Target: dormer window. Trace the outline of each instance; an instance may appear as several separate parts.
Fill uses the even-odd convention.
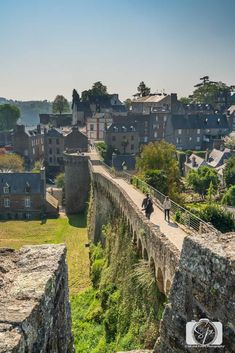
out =
[[[31,189],[29,182],[26,182],[25,191],[27,193],[29,193]]]
[[[9,194],[10,192],[10,186],[6,183],[4,187],[3,186],[3,190],[4,194]]]

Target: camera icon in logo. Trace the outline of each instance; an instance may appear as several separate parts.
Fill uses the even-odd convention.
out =
[[[206,318],[202,318],[198,322],[194,321],[188,322],[186,325],[186,341],[187,345],[195,346],[217,346],[222,344],[223,336],[223,334],[222,323],[218,322],[213,322]]]

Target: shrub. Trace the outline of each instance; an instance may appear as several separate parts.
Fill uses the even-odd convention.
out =
[[[227,205],[230,206],[235,206],[235,185],[233,186],[231,186],[227,191],[224,196],[223,195],[222,203]]]
[[[98,259],[93,262],[91,268],[91,280],[94,287],[94,288],[98,288],[100,282],[101,274],[102,270],[104,266],[105,260],[101,258],[102,259]]]
[[[61,173],[57,175],[55,181],[57,187],[60,188],[64,188],[65,182],[65,173]]]

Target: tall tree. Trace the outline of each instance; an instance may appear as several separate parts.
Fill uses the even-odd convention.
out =
[[[137,88],[138,93],[139,92],[142,97],[148,96],[150,93],[151,89],[148,87],[146,85],[142,80]]]
[[[68,112],[70,111],[69,104],[66,98],[62,95],[57,95],[54,101],[53,102],[53,112],[54,114],[59,113],[61,115],[63,113]]]
[[[150,143],[143,147],[139,158],[137,158],[137,168],[140,176],[141,176],[145,179],[146,174],[148,178],[148,172],[155,170],[160,170],[165,175],[167,179],[168,189],[169,195],[176,200],[177,192],[180,191],[181,184],[180,181],[180,174],[178,161],[176,157],[176,149],[174,145],[170,144],[165,141],[156,141],[158,142]]]
[[[15,128],[18,118],[19,120],[20,114],[20,110],[16,106],[9,104],[2,104],[4,105],[0,105],[0,130],[9,130]]]
[[[101,81],[98,81],[94,83],[91,89],[83,91],[81,97],[82,95],[82,101],[87,101],[91,102],[94,98],[100,97],[104,97],[108,96],[107,89],[108,88],[104,85],[103,85]]]
[[[24,169],[23,164],[24,166],[24,162],[23,160],[19,155],[15,154],[3,154],[5,155],[0,155],[0,171],[3,172],[10,172],[10,171],[14,172],[19,171],[23,171]]]
[[[224,170],[224,179],[226,183],[227,187],[229,187],[233,185],[235,185],[235,157],[231,157],[226,163]]]

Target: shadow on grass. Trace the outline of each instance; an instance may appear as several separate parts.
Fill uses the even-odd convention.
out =
[[[72,214],[68,215],[69,224],[74,227],[81,228],[86,228],[87,226],[87,211],[85,211],[78,214]]]

